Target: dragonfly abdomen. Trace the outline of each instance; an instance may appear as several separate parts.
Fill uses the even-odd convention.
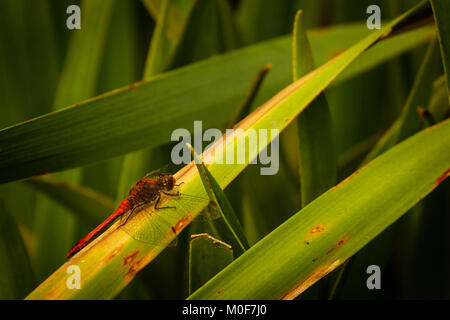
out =
[[[121,203],[114,213],[92,231],[89,233],[76,244],[72,248],[67,254],[67,257],[70,257],[79,251],[95,238],[97,234],[101,232],[111,224],[115,220],[126,212],[130,210],[130,202],[128,198],[125,198]]]

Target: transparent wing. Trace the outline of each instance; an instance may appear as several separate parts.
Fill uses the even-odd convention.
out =
[[[154,208],[154,203],[149,203],[141,206],[141,207],[131,210],[122,216],[120,222],[120,228],[133,238],[136,240],[152,246],[162,246],[164,247],[176,244],[177,243],[170,243],[168,237],[174,233],[172,227],[176,223],[175,212],[173,208],[158,209],[160,210]]]
[[[184,212],[189,212],[195,206],[197,206],[199,201],[209,201],[206,199],[198,199],[182,194],[177,195],[174,191],[173,196],[161,194],[161,197],[169,197],[173,200],[170,204],[171,207],[163,203],[157,204],[159,209],[155,208],[156,201],[141,204],[136,206],[120,218],[120,228],[134,239],[153,246],[163,246],[174,245],[174,243],[170,243],[169,235],[174,235],[173,227],[177,224],[180,214],[176,211],[182,208]],[[213,217],[212,213],[204,217]]]
[[[146,178],[155,178],[164,173],[169,174],[174,174],[183,167],[181,166],[183,165],[176,165],[172,163],[169,163],[160,168],[152,171],[148,173],[143,177]]]

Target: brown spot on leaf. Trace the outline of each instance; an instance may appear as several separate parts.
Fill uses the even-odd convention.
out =
[[[172,230],[176,233],[178,233],[183,230],[185,226],[187,226],[191,220],[191,215],[187,215],[182,218],[173,226]]]
[[[331,253],[335,250],[343,245],[348,239],[348,237],[345,237],[338,241],[338,242],[334,247],[329,250],[326,254],[327,255]]]
[[[313,234],[323,232],[325,229],[325,227],[321,225],[319,225],[314,227],[310,230],[310,232],[308,233]]]
[[[139,255],[140,251],[141,250],[137,250],[132,253],[126,256],[125,257],[123,260],[123,266],[125,266],[131,264],[134,259]]]
[[[126,276],[128,281],[131,281],[139,270],[142,269],[143,265],[143,258],[141,258],[141,259],[130,265],[130,267],[127,272]]]
[[[105,260],[105,263],[108,263],[110,261],[120,253],[124,247],[124,244],[119,245],[121,246],[117,246]]]
[[[220,295],[224,290],[225,289],[219,289],[216,293],[216,295]]]

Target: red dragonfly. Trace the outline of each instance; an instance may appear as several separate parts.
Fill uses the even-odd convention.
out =
[[[95,238],[100,233],[106,229],[113,221],[122,216],[129,211],[131,213],[122,220],[122,226],[126,223],[128,219],[136,209],[150,203],[154,203],[154,207],[156,210],[174,208],[176,207],[159,207],[159,204],[162,194],[169,196],[180,196],[180,192],[170,193],[176,185],[176,181],[172,174],[167,173],[155,174],[156,170],[138,181],[131,189],[127,198],[123,200],[113,214],[73,246],[67,254],[67,258],[71,257],[83,248]],[[208,200],[203,198],[199,198],[203,200]]]

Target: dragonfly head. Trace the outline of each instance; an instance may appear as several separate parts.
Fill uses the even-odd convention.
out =
[[[172,190],[175,184],[175,178],[170,174],[160,174],[158,178],[158,185],[163,189],[167,191],[168,191]]]

